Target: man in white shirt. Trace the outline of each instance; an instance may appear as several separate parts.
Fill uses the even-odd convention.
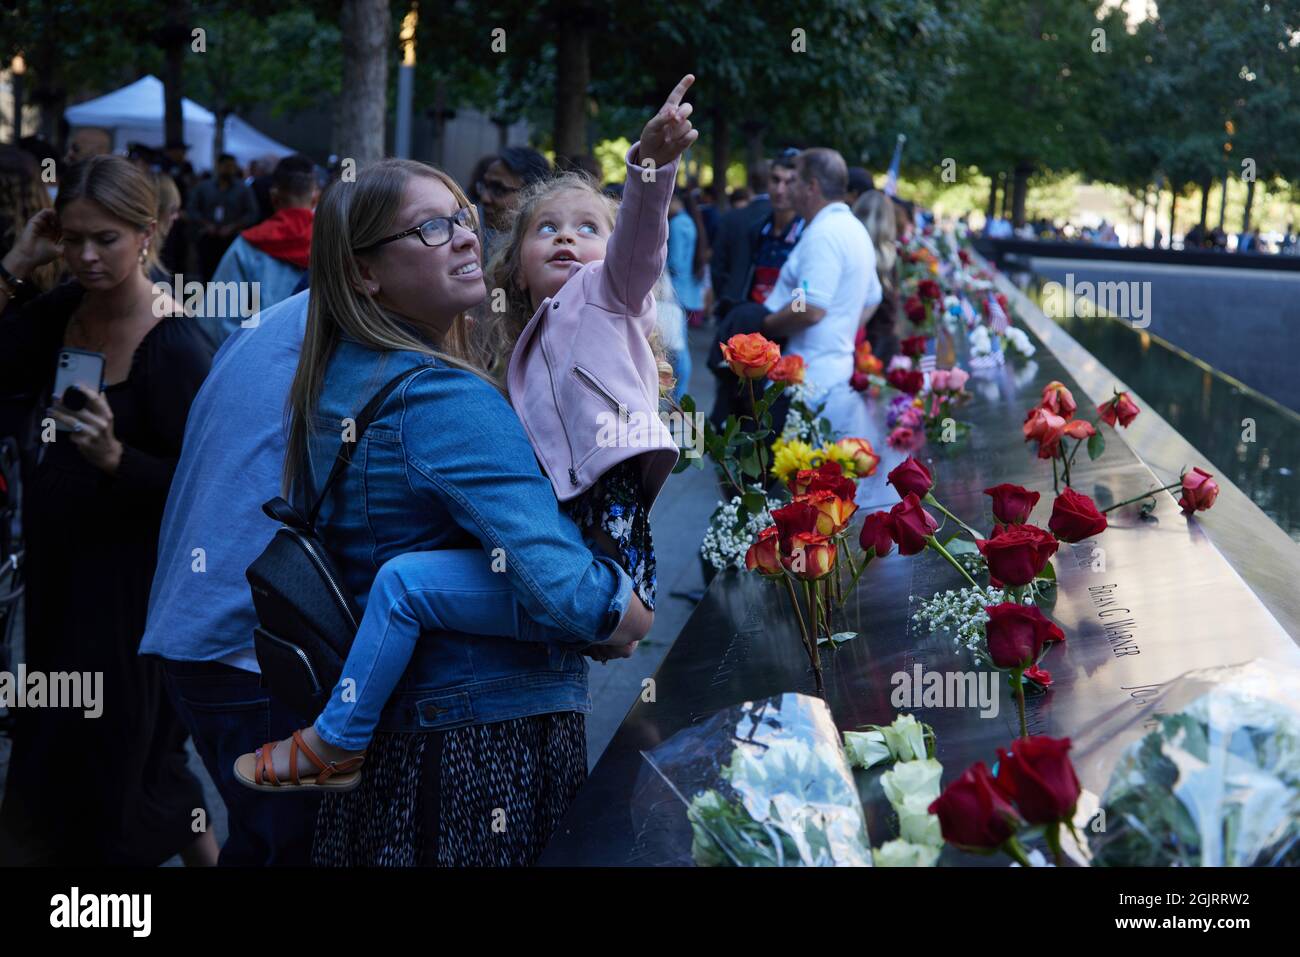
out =
[[[792,187],[795,210],[806,224],[799,242],[783,265],[776,283],[764,303],[769,312],[762,331],[770,337],[788,339],[784,352],[802,355],[806,365],[806,379],[826,403],[823,413],[839,436],[865,437],[878,446],[884,442],[867,414],[865,399],[848,384],[854,368],[854,341],[865,310],[874,310],[882,298],[873,243],[864,226],[842,200],[849,179],[844,158],[833,149],[816,148],[803,151],[797,159],[797,175]]]

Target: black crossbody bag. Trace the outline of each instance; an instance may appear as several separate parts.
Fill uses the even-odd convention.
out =
[[[410,375],[426,367],[418,366],[400,374],[384,384],[357,417],[352,441],[343,441],[327,478],[306,516],[283,498],[278,496],[263,504],[263,512],[282,524],[264,550],[246,569],[258,622],[254,630],[254,646],[262,676],[262,683],[275,698],[306,719],[320,713],[341,676],[344,663],[358,629],[360,613],[316,527],[318,513],[331,488],[349,466],[357,443],[387,396]]]

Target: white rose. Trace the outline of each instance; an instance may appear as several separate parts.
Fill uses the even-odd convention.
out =
[[[899,761],[890,771],[884,773],[881,778],[881,784],[885,794],[891,805],[898,809],[909,798],[914,797],[923,801],[923,808],[939,796],[942,766],[936,759]]]
[[[916,845],[896,838],[873,850],[873,861],[876,867],[935,867],[940,851],[939,847]]]
[[[927,756],[924,740],[924,728],[912,715],[901,715],[889,726],[882,729],[886,743],[897,761],[909,761],[923,759]]]
[[[879,731],[872,730],[863,732],[844,732],[844,746],[850,765],[866,769],[890,758],[891,752],[885,741],[884,735]]]

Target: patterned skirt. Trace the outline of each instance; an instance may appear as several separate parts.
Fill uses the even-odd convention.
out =
[[[349,792],[323,796],[314,833],[313,862],[318,866],[529,866],[535,863],[587,775],[585,716],[577,712],[559,712],[449,730],[412,733],[376,733],[368,750],[360,786]]]

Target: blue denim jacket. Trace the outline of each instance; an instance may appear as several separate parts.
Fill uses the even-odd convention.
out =
[[[391,557],[415,550],[480,545],[503,565],[517,598],[532,619],[558,629],[567,640],[548,643],[445,632],[422,634],[416,654],[379,721],[381,731],[415,731],[494,722],[556,711],[591,711],[582,645],[610,636],[633,593],[630,578],[611,558],[593,556],[575,524],[560,509],[518,419],[504,396],[478,377],[415,352],[379,352],[344,339],[329,361],[310,441],[312,488],[320,487],[336,455],[347,419],[353,419],[383,384],[403,370],[421,365],[385,401],[358,443],[352,464],[333,488],[321,510],[320,530],[341,574],[363,608],[378,568]]]

